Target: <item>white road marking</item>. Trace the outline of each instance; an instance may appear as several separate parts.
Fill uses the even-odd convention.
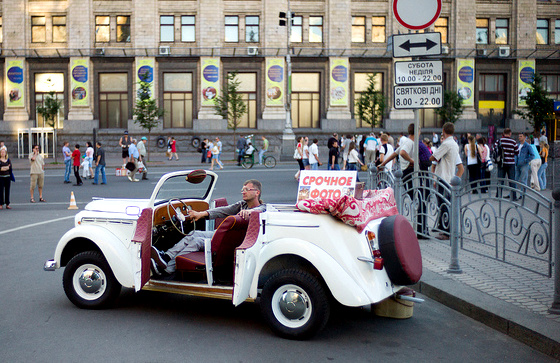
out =
[[[74,216],[66,216],[68,217],[63,217],[55,219],[45,221],[31,224],[22,226],[15,228],[3,231],[0,231],[0,235],[9,233],[17,231],[24,229],[35,227],[40,225],[47,224],[64,220],[72,218],[74,218]]]

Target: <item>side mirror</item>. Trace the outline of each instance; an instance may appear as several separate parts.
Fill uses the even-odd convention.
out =
[[[185,177],[186,181],[190,183],[195,184],[201,183],[205,179],[207,175],[205,170],[195,170],[191,172]]]

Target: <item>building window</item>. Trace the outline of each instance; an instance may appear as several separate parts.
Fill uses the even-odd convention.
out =
[[[195,16],[191,15],[186,15],[188,16],[182,16],[181,19],[181,41],[184,42],[195,42]]]
[[[246,16],[245,19],[246,42],[259,42],[259,16]]]
[[[372,42],[375,43],[384,43],[386,40],[386,34],[385,17],[379,17],[375,16],[373,17],[372,18]]]
[[[293,16],[292,18],[292,22],[291,33],[290,42],[299,43],[303,42],[303,30],[302,32],[303,17],[301,16]]]
[[[476,19],[476,44],[488,44],[488,36],[489,30],[488,28],[489,24],[489,20],[487,19]]]
[[[352,42],[357,43],[364,43],[365,41],[365,17],[361,16],[353,16],[352,19]]]
[[[163,73],[163,106],[165,111],[163,121],[163,128],[193,128],[193,104],[192,81],[192,73]]]
[[[128,77],[127,73],[99,73],[99,123],[101,128],[127,128],[128,122]]]
[[[439,32],[441,35],[441,40],[442,44],[447,44],[448,42],[448,18],[446,17],[441,17],[436,20],[435,25],[435,32]]]
[[[171,16],[168,15],[164,16],[160,16],[160,41],[163,42],[173,42],[174,40],[174,16]]]
[[[96,16],[95,21],[96,22],[95,39],[96,42],[109,42],[110,40],[110,17],[108,16]]]
[[[560,100],[560,75],[556,74],[542,74],[543,82],[543,86],[547,91],[548,93],[550,98],[556,100]]]
[[[247,107],[247,113],[241,117],[238,127],[247,128],[256,128],[257,124],[257,78],[256,73],[237,73],[236,78],[238,82],[240,82],[238,90],[243,100]]]
[[[37,42],[45,42],[46,40],[46,20],[45,16],[33,16],[31,20],[32,20],[32,42],[36,43]]]
[[[131,40],[130,20],[130,16],[117,16],[117,42],[130,42]]]
[[[546,19],[537,19],[537,28],[536,39],[536,43],[540,45],[544,45],[549,43],[548,39],[549,29],[549,21]]]
[[[323,40],[323,17],[321,16],[310,16],[309,19],[309,42],[316,42],[321,43]]]
[[[35,105],[36,109],[44,104],[45,99],[48,97],[50,92],[54,92],[54,96],[56,100],[61,101],[61,107],[55,119],[55,127],[60,129],[63,128],[64,112],[64,75],[61,73],[37,73],[35,76]],[[36,127],[52,127],[52,125],[47,124],[41,115],[36,110]]]
[[[228,42],[238,42],[239,40],[239,20],[238,16],[226,16],[225,19],[225,41]]]
[[[291,112],[292,122],[292,127],[297,128],[320,128],[320,73],[293,73],[292,76]]]
[[[3,43],[3,35],[2,22],[2,18],[0,15],[0,44]]]
[[[66,42],[67,40],[66,16],[53,16],[52,19],[52,41],[55,42]]]
[[[482,120],[482,126],[495,125],[499,127],[505,127],[505,117],[506,87],[505,83],[506,78],[505,74],[480,74],[478,78],[478,101],[478,118]]]
[[[363,92],[366,91],[369,85],[369,76],[374,73],[354,73],[354,90],[353,94],[354,100],[354,116],[356,120],[356,127],[359,128],[366,127],[371,128],[371,125],[367,123],[362,121],[358,116],[357,107],[355,103],[360,97]],[[383,82],[383,77],[382,73],[375,73],[374,75],[375,87],[376,92],[382,92]]]
[[[495,40],[495,44],[503,45],[508,44],[509,23],[509,19],[496,19],[496,29],[495,34],[496,38]]]

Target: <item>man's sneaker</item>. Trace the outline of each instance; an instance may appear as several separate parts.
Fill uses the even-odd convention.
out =
[[[131,176],[129,175],[127,175],[127,176],[130,182],[131,181],[132,183],[133,180]]]
[[[135,178],[130,180],[134,182],[139,182],[140,180]]]
[[[157,265],[163,269],[167,268],[167,263],[164,257],[164,253],[158,250],[153,246],[151,248],[151,257],[157,264]]]
[[[159,267],[154,259],[151,259],[151,270],[153,275],[161,276],[162,274]]]

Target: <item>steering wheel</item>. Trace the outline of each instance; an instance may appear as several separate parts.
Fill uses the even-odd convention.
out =
[[[167,205],[167,209],[168,217],[172,224],[174,228],[184,236],[189,235],[189,233],[185,233],[186,216],[183,214],[182,210],[190,210],[193,208],[188,205],[180,199],[176,198],[173,198],[168,201]],[[174,208],[172,203],[176,201],[183,205]],[[195,228],[194,224],[194,220],[192,220],[193,226],[192,230],[190,234],[194,233]]]

